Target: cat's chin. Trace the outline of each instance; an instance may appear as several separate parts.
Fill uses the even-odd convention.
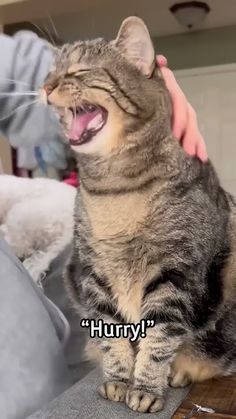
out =
[[[99,155],[104,154],[104,149],[106,149],[106,146],[107,136],[111,137],[110,136],[110,128],[109,124],[105,124],[105,125],[102,130],[98,131],[96,135],[95,135],[89,140],[81,143],[74,142],[73,140],[71,141],[68,137],[68,140],[72,149],[78,154],[94,154]]]
[[[69,110],[71,114],[70,119],[69,129],[67,135],[71,146],[81,146],[89,142],[95,138],[98,133],[102,130],[107,121],[107,117],[108,113],[105,109],[99,106],[85,104],[83,107],[70,108]]]

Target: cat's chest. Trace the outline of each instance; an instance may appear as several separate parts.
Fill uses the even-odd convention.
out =
[[[86,216],[90,229],[92,235],[94,239],[99,241],[112,239],[112,240],[124,238],[128,236],[135,236],[142,228],[148,215],[149,209],[149,198],[147,194],[143,194],[138,192],[134,192],[130,194],[101,196],[92,196],[84,191],[83,196],[83,201],[86,212]]]
[[[141,318],[141,309],[146,280],[152,277],[157,272],[157,266],[153,267],[153,255],[150,253],[155,250],[150,245],[148,238],[148,226],[150,222],[151,202],[150,193],[132,193],[132,194],[109,196],[99,196],[95,197],[85,193],[83,197],[83,204],[84,212],[81,221],[83,227],[83,231],[87,230],[86,241],[89,247],[92,248],[92,263],[97,275],[107,280],[118,311],[127,322],[139,322]],[[152,259],[152,263],[148,262]]]
[[[115,300],[118,312],[122,315],[123,319],[127,322],[132,322],[136,323],[140,321],[141,317],[141,307],[143,295],[143,285],[142,281],[133,281],[128,288],[126,282],[121,279],[117,281],[111,281],[111,290]]]

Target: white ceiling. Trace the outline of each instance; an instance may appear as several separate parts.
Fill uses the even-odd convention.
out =
[[[181,27],[170,12],[169,7],[181,0],[30,0],[19,2],[0,8],[0,23],[14,22],[42,17],[50,14],[53,18],[61,38],[68,39],[75,37],[85,38],[103,36],[110,38],[115,35],[123,18],[134,14],[143,18],[148,26],[152,35],[158,35],[159,36],[184,32],[185,28]],[[205,29],[236,24],[236,0],[206,0],[211,9],[205,21],[198,29]]]
[[[131,15],[137,15],[143,18],[153,36],[160,36],[184,32],[186,29],[179,25],[169,9],[174,3],[180,2],[180,0],[98,0],[93,2],[93,6],[89,7],[88,2],[86,7],[80,14],[72,16],[70,20],[64,19],[58,17],[57,22],[61,29],[63,37],[68,36],[71,30],[71,25],[75,26],[79,37],[89,37],[104,36],[110,38],[114,36],[124,18]],[[205,29],[236,24],[236,0],[206,0],[211,9],[206,19],[198,29]]]

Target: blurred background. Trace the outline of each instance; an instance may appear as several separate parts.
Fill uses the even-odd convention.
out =
[[[200,128],[205,138],[209,154],[217,169],[223,185],[236,196],[236,0],[220,0],[192,1],[184,2],[172,0],[56,0],[0,0],[0,18],[1,30],[5,33],[10,35],[21,29],[29,29],[57,44],[73,40],[98,37],[102,36],[108,39],[115,37],[122,19],[130,15],[137,15],[144,19],[152,35],[157,53],[163,53],[168,59],[169,66],[173,69],[180,84],[190,101],[197,111]],[[0,141],[0,155],[4,157],[3,162],[5,171],[12,171],[12,154],[7,145]]]

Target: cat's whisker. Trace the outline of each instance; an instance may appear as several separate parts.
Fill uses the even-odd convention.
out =
[[[6,97],[23,96],[37,96],[40,94],[37,92],[0,92],[0,97]]]
[[[57,38],[59,39],[59,35],[54,22],[50,14],[48,12],[48,18],[51,24],[53,30]]]
[[[49,39],[51,43],[55,46],[56,44],[54,39],[49,29],[46,24],[47,23],[43,23],[44,30],[46,31],[48,37],[48,41]]]
[[[0,83],[3,82],[10,82],[12,84],[21,84],[27,86],[31,86],[31,84],[27,82],[19,80],[17,80],[9,78],[1,78],[0,76]]]
[[[8,118],[13,115],[20,110],[24,109],[35,104],[39,104],[40,102],[38,100],[34,100],[36,101],[33,101],[29,103],[22,105],[18,107],[11,112],[4,116],[5,117],[0,118],[0,121],[2,121]]]
[[[37,24],[31,21],[28,22],[32,25],[40,32],[44,39],[48,40],[48,34]]]

